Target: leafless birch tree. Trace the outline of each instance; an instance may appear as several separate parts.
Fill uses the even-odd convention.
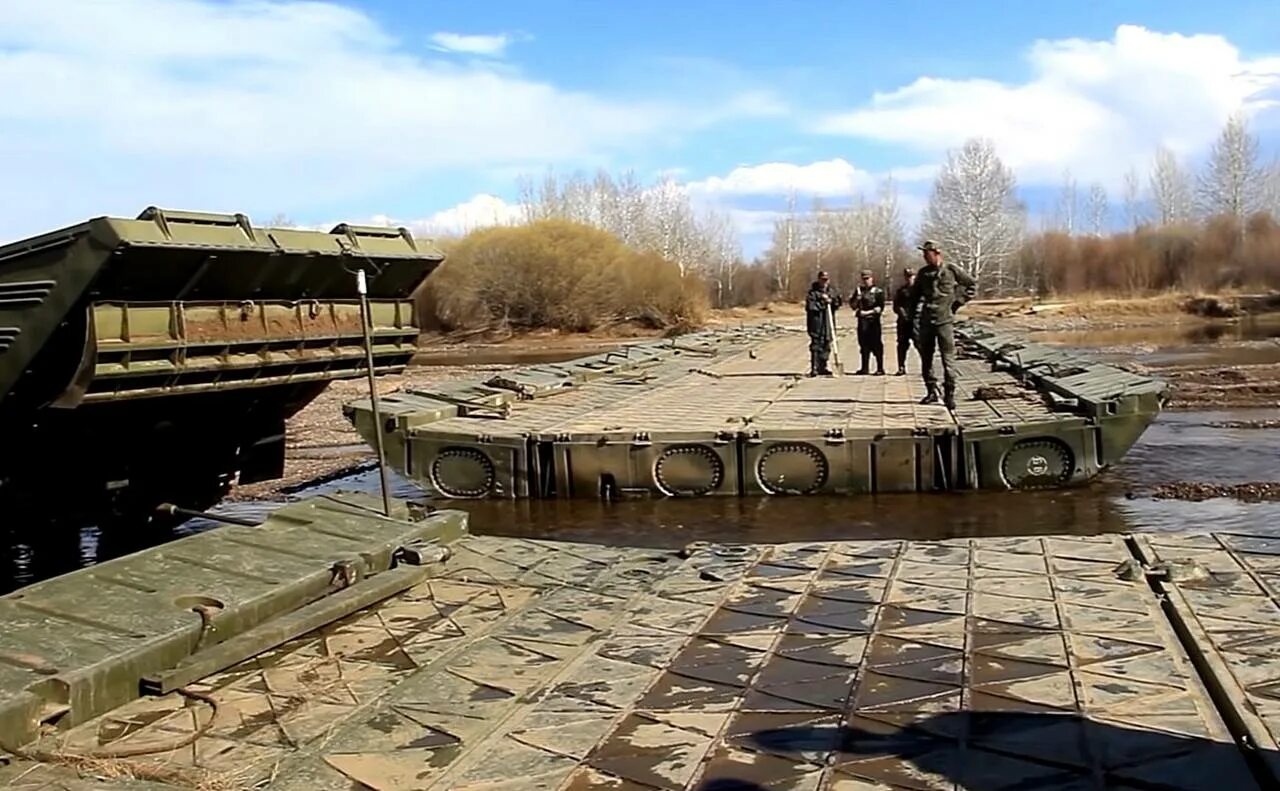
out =
[[[991,141],[984,139],[971,139],[958,151],[951,151],[934,184],[923,226],[924,236],[939,241],[952,261],[982,281],[980,285],[986,290],[1002,293],[1011,282],[1025,224],[1025,211],[1015,198],[1015,177],[997,156]]]
[[[1096,237],[1101,237],[1107,224],[1109,209],[1108,196],[1104,187],[1096,182],[1091,185],[1087,201],[1087,214],[1090,225],[1090,233]]]
[[[1063,173],[1063,184],[1060,192],[1057,212],[1060,224],[1064,231],[1069,235],[1075,234],[1077,228],[1079,211],[1079,203],[1077,193],[1077,182],[1069,169]]]
[[[1176,157],[1168,148],[1161,146],[1157,150],[1150,178],[1150,187],[1155,210],[1156,218],[1162,227],[1187,222],[1192,216],[1192,200],[1191,181],[1189,176],[1179,163]]]
[[[1263,179],[1261,206],[1262,210],[1269,212],[1275,221],[1280,222],[1280,158],[1276,158],[1266,170]]]
[[[608,230],[631,248],[657,253],[676,264],[681,274],[696,273],[710,280],[740,257],[737,240],[727,219],[706,211],[695,211],[687,192],[669,176],[646,186],[630,171],[617,179],[601,169],[592,180],[579,173],[562,179],[549,171],[537,185],[529,176],[519,180],[519,192],[523,218],[527,221],[549,218],[563,218]]]
[[[784,295],[790,294],[795,257],[801,248],[802,242],[801,220],[796,212],[797,193],[793,190],[788,193],[785,214],[775,220],[771,245],[765,257],[773,273],[773,283],[775,292]]]
[[[1137,171],[1131,167],[1126,173],[1124,178],[1123,199],[1126,226],[1131,231],[1136,230],[1144,221],[1141,188]]]
[[[1209,160],[1198,181],[1197,189],[1198,207],[1204,217],[1227,215],[1236,219],[1243,235],[1246,219],[1262,204],[1263,174],[1258,164],[1258,140],[1249,130],[1243,116],[1238,114],[1229,119],[1211,150]]]

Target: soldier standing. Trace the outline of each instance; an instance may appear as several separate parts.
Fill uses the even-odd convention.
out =
[[[868,374],[869,358],[874,353],[877,364],[876,376],[883,376],[883,345],[881,317],[885,306],[885,294],[882,288],[874,284],[874,279],[871,270],[861,270],[861,283],[850,298],[850,304],[857,318],[857,335],[861,359],[861,367],[856,373],[860,375]]]
[[[943,400],[948,409],[954,409],[955,373],[955,346],[953,329],[954,313],[976,294],[976,280],[958,268],[943,262],[942,252],[933,241],[925,241],[920,247],[926,265],[920,269],[911,288],[912,315],[927,393],[920,403],[935,403],[938,399],[937,379],[933,369],[933,355],[936,347],[942,357],[944,393]]]
[[[827,272],[819,271],[806,296],[805,302],[807,331],[810,339],[810,349],[811,361],[809,377],[833,375],[827,365],[834,336],[834,313],[841,303],[839,295],[831,288]]]
[[[893,299],[893,307],[896,317],[897,356],[898,364],[897,376],[902,376],[906,374],[906,363],[907,353],[912,342],[915,338],[911,312],[911,289],[914,282],[914,270],[908,267],[903,269],[903,285],[896,290]]]

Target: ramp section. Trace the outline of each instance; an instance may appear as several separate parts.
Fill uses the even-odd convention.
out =
[[[163,210],[151,206],[135,219],[103,217],[63,230],[0,247],[0,377],[0,402],[6,399],[19,376],[25,376],[24,393],[33,407],[62,394],[65,406],[94,401],[323,380],[358,374],[363,361],[360,315],[353,274],[356,268],[368,269],[376,361],[388,371],[404,366],[412,355],[417,331],[410,294],[443,260],[443,254],[400,229],[340,225],[328,232],[254,227],[246,216]]]
[[[367,366],[357,269],[367,274],[372,365],[377,374],[400,372],[415,354],[418,326],[410,296],[441,262],[444,254],[401,229],[340,225],[327,232],[255,226],[244,215],[173,211],[150,207],[135,218],[97,217],[75,226],[0,247],[0,433],[9,452],[0,461],[0,509],[23,521],[63,529],[133,523],[154,517],[157,504],[168,502],[199,510],[218,502],[232,484],[275,479],[283,475],[286,421],[334,380],[363,375]],[[93,447],[93,453],[71,453],[72,447]]]
[[[198,687],[220,705],[216,720],[173,697],[140,701],[69,732],[59,743],[72,749],[158,745],[197,722],[205,728],[191,747],[140,757],[146,765],[182,768],[246,788],[271,778],[271,788],[492,791],[534,788],[690,789],[720,787],[787,789],[900,788],[1244,789],[1270,787],[1276,777],[1252,772],[1146,579],[1124,581],[1115,574],[1132,555],[1121,537],[696,546],[681,554],[583,544],[473,537],[460,541],[443,574],[359,616],[294,641],[271,656],[210,677]]]

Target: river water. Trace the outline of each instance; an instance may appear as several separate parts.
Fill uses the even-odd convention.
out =
[[[637,501],[612,504],[591,501],[447,502],[442,505],[467,510],[474,533],[677,547],[697,540],[766,542],[871,538],[942,538],[1001,535],[1205,530],[1280,534],[1280,502],[1249,502],[1223,497],[1196,502],[1154,498],[1150,492],[1158,486],[1186,481],[1219,484],[1280,481],[1280,429],[1225,427],[1245,423],[1280,425],[1280,404],[1219,411],[1166,411],[1119,464],[1085,488],[1044,492],[1010,493],[898,494],[866,497],[736,498]],[[1108,359],[1139,362],[1158,371],[1199,367],[1280,364],[1280,321],[1254,321],[1192,329],[1148,328],[1098,332],[1038,333],[1036,340],[1083,348]],[[4,538],[6,564],[0,571],[0,592],[217,525],[199,518],[162,534],[105,534],[93,528],[34,536],[10,529]],[[366,471],[310,488],[296,496],[340,489],[378,490],[377,471]],[[253,518],[265,517],[278,503],[238,502],[222,504],[215,512]],[[422,500],[426,494],[415,485],[392,474],[393,495]]]

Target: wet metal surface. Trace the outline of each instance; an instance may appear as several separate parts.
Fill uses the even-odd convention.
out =
[[[1245,535],[1219,534],[1183,536],[1148,536],[1138,539],[1145,553],[1153,562],[1196,562],[1209,572],[1207,578],[1167,586],[1170,605],[1201,644],[1200,650],[1221,679],[1224,693],[1237,707],[1254,743],[1280,777],[1280,634],[1280,539]]]
[[[462,539],[443,574],[394,599],[198,683],[218,709],[172,697],[141,701],[45,741],[46,748],[69,751],[151,745],[157,750],[134,761],[234,778],[238,787],[337,790],[716,789],[1247,789],[1259,787],[1147,581],[1118,579],[1115,568],[1133,556],[1120,537],[1050,537],[924,542],[887,541],[705,546],[688,552],[476,537]],[[1250,679],[1259,701],[1269,695],[1270,676]],[[164,749],[196,728],[204,730],[189,746]]]

